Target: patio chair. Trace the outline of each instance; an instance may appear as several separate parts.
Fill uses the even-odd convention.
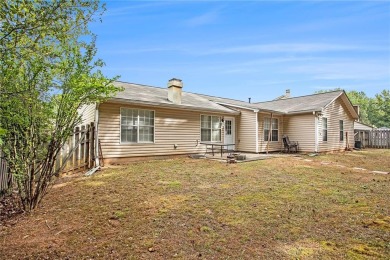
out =
[[[289,153],[293,151],[298,152],[299,148],[299,143],[296,141],[290,141],[288,136],[287,135],[283,135],[284,152],[288,152]]]

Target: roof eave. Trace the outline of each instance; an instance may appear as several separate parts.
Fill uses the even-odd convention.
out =
[[[322,112],[322,108],[317,108],[315,109],[304,110],[296,111],[291,111],[284,114],[289,115],[304,114],[313,113],[313,114],[317,112]]]
[[[233,107],[242,109],[251,110],[254,112],[259,112],[260,109],[255,108],[251,107],[248,107],[232,104],[216,101],[212,101],[220,105]]]
[[[173,109],[187,110],[203,112],[210,112],[226,114],[239,115],[240,113],[239,111],[235,111],[233,110],[229,111],[219,110],[220,109],[205,108],[190,106],[171,104],[169,104],[154,102],[145,101],[133,100],[118,98],[112,98],[107,101],[107,102],[116,103],[120,103],[131,104],[147,106],[155,106]]]

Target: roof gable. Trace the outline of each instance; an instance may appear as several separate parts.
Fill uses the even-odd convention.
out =
[[[340,91],[332,91],[334,92],[329,92],[310,95],[277,100],[264,102],[259,102],[255,104],[261,109],[273,110],[288,114],[291,113],[307,112],[316,111],[320,111],[340,96],[344,92]]]

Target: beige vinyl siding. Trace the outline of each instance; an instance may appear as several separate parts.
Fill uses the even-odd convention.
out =
[[[198,112],[186,110],[169,109],[154,107],[147,107],[124,105],[113,103],[103,103],[99,108],[99,137],[101,144],[104,158],[121,158],[141,156],[172,155],[195,153],[205,153],[205,146],[199,144],[201,136],[200,123],[200,118],[201,114],[222,116],[224,115],[206,112]],[[155,110],[155,119],[154,128],[155,134],[154,139],[154,143],[120,143],[120,107],[129,108]],[[223,129],[222,131],[222,142],[223,140]],[[176,150],[174,147],[175,143],[177,146]]]
[[[324,109],[323,116],[319,118],[318,122],[319,136],[318,134],[319,142],[319,152],[343,150],[345,149],[347,140],[345,132],[348,132],[348,139],[350,148],[353,148],[354,144],[354,121],[351,115],[347,111],[344,104],[342,103],[340,98],[338,98]],[[328,121],[327,123],[328,131],[328,138],[326,142],[323,141],[322,130],[322,118],[326,117]],[[344,124],[344,140],[340,142],[340,138],[339,131],[340,131],[339,124],[339,120],[343,120]]]
[[[236,146],[236,150],[244,152],[251,152],[256,153],[256,118],[257,112],[256,114],[253,110],[239,109],[241,114],[236,119],[236,141],[237,139]],[[238,108],[233,108],[236,109]]]
[[[290,141],[297,141],[299,144],[299,150],[302,152],[315,152],[315,116],[311,113],[309,114],[293,115],[289,116],[285,116],[283,121],[284,123],[284,134],[288,135]]]
[[[258,131],[259,135],[259,152],[267,152],[267,147],[268,145],[268,150],[269,152],[276,151],[281,151],[283,148],[282,140],[283,132],[283,127],[284,121],[282,116],[274,115],[273,114],[272,118],[276,118],[279,120],[278,135],[278,141],[271,141],[269,142],[264,140],[264,118],[271,118],[271,114],[269,113],[258,113],[259,127]]]
[[[96,104],[91,104],[87,105],[84,105],[79,109],[78,110],[79,115],[81,115],[81,121],[82,121],[80,125],[87,124],[88,124],[95,121],[95,116]]]

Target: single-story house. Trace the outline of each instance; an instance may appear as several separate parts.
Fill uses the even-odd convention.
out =
[[[235,143],[234,149],[241,152],[258,153],[277,151],[283,150],[282,135],[288,135],[291,141],[299,141],[299,150],[305,152],[322,152],[340,150],[354,146],[354,121],[359,117],[344,91],[337,91],[298,97],[290,97],[289,92],[273,101],[254,103],[187,92],[183,91],[183,82],[178,79],[170,79],[167,88],[162,88],[115,81],[115,85],[124,88],[116,96],[100,104],[92,104],[79,109],[84,124],[94,122],[97,127],[97,137],[100,142],[104,158],[111,160],[133,157],[200,153],[205,152],[205,146],[201,142]]]

